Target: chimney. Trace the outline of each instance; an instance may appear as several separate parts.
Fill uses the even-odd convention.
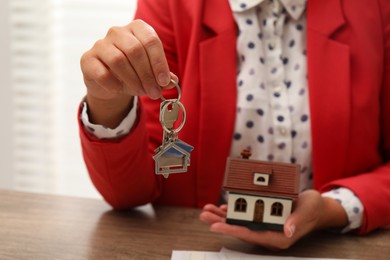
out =
[[[241,155],[243,159],[249,159],[249,158],[252,154],[250,149],[244,149],[241,151]]]

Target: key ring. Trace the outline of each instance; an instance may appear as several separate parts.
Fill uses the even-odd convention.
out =
[[[181,89],[178,83],[172,79],[169,81],[175,85],[178,92],[178,96],[176,100],[175,102],[174,100],[174,103],[179,102],[181,97]],[[162,95],[161,98],[163,101],[167,101],[166,100]],[[182,107],[184,112],[184,108],[181,104],[181,109]]]
[[[171,134],[177,134],[183,127],[186,120],[186,111],[184,106],[179,100],[179,98],[175,100],[172,99],[168,100],[164,99],[165,104],[163,106],[161,110],[160,117],[160,122],[162,126],[164,131]],[[175,105],[177,104],[180,107],[183,112],[183,116],[182,121],[179,126],[175,129],[168,129],[165,124],[163,119],[164,119],[165,112],[170,104]]]
[[[177,99],[167,99],[161,96],[162,101],[160,105],[160,115],[159,119],[163,129],[162,143],[155,151],[156,154],[152,157],[155,161],[155,172],[157,175],[161,174],[167,179],[170,173],[186,172],[190,162],[190,154],[194,147],[182,141],[178,138],[178,133],[184,126],[186,119],[186,111],[184,105],[180,102],[181,94],[181,90],[177,82],[171,79],[171,82],[176,86],[178,93]],[[174,129],[175,124],[178,120],[182,120],[181,121],[178,127]],[[180,108],[182,114],[180,119]]]

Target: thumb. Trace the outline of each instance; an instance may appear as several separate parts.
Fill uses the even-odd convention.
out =
[[[318,216],[318,212],[320,212],[321,203],[318,202],[321,201],[321,195],[316,191],[309,190],[300,194],[294,210],[288,217],[284,225],[284,233],[286,237],[290,238],[297,234],[298,231],[300,237],[311,230],[312,230],[315,225]]]
[[[293,212],[287,219],[284,225],[284,233],[287,238],[292,238],[296,232],[298,220],[297,222],[297,217]]]
[[[293,211],[288,217],[285,222],[284,227],[284,233],[287,238],[292,238],[296,232],[297,230],[301,229],[304,221],[304,215],[305,215],[301,207],[296,207]]]
[[[177,84],[179,83],[179,79],[177,75],[171,72],[170,71],[171,79],[172,80],[176,82]],[[160,86],[164,89],[170,89],[175,87],[175,84],[171,81],[170,81],[168,85],[164,86]]]

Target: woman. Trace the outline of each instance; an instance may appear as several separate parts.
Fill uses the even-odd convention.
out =
[[[80,130],[84,156],[92,181],[103,196],[114,208],[128,208],[147,203],[200,207],[204,208],[200,218],[211,225],[211,230],[227,234],[270,248],[287,248],[304,235],[316,229],[334,228],[363,234],[390,224],[390,3],[385,0],[327,0],[292,1],[282,0],[211,0],[207,1],[153,0],[139,0],[135,21],[123,27],[114,27],[82,57],[81,64],[87,89],[86,102],[81,108]],[[221,188],[227,156],[237,155],[249,145],[256,159],[293,162],[303,165],[300,195],[294,211],[286,221],[283,232],[258,232],[224,223],[227,206],[215,206],[221,196]],[[180,79],[182,90],[182,101],[187,111],[187,123],[179,135],[180,139],[196,147],[191,155],[191,165],[187,173],[175,175],[165,180],[154,174],[153,150],[161,144],[162,132],[159,116],[161,90],[173,88],[169,78]],[[163,93],[165,98],[177,96],[175,89]]]

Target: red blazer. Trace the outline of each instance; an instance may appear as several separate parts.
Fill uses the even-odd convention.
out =
[[[201,207],[207,203],[216,203],[220,195],[226,159],[229,154],[233,132],[236,106],[236,28],[228,0],[139,0],[136,18],[142,19],[153,26],[163,42],[171,70],[179,76],[182,89],[182,101],[187,111],[187,121],[178,138],[196,147],[191,155],[191,165],[188,172],[175,174],[166,179],[154,174],[153,150],[161,144],[162,130],[159,120],[159,105],[161,100],[154,101],[146,97],[141,98],[141,104],[138,109],[138,122],[129,135],[120,140],[100,142],[80,128],[83,153],[92,181],[108,203],[115,208],[126,208],[150,202],[189,207]],[[390,4],[389,0],[309,0],[307,8],[307,49],[309,88],[312,130],[314,186],[322,192],[336,186],[343,186],[352,190],[364,204],[364,221],[360,232],[364,233],[381,226],[390,225]],[[176,90],[164,92],[165,97],[176,97]]]

